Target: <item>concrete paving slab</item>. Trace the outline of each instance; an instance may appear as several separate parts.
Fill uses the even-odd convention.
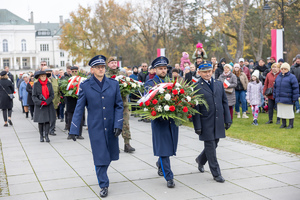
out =
[[[295,187],[291,186],[285,186],[287,187],[274,188],[262,190],[258,190],[254,192],[266,197],[267,198],[274,200],[280,200],[284,199],[293,200],[299,200],[300,192],[299,194],[299,189]]]

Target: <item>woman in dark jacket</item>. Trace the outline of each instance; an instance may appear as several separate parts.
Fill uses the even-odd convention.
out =
[[[37,71],[35,75],[35,78],[39,80],[38,81],[34,83],[32,93],[32,99],[34,103],[35,106],[34,111],[35,109],[34,116],[34,122],[38,122],[40,135],[40,142],[44,142],[43,132],[45,131],[45,136],[46,142],[50,142],[49,138],[48,137],[50,126],[50,122],[53,118],[57,117],[56,116],[54,108],[52,101],[54,97],[54,92],[52,86],[52,85],[48,80],[47,76],[51,76],[51,74],[46,74],[46,72],[44,71]]]
[[[226,63],[226,59],[225,58],[221,58],[219,64],[218,62],[218,67],[215,71],[215,79],[217,80],[222,73],[223,73],[224,69],[225,68],[223,68]]]
[[[282,124],[279,128],[285,128],[289,129],[293,128],[293,124],[295,116],[294,113],[293,107],[294,103],[298,100],[299,96],[299,87],[298,82],[296,76],[290,73],[290,65],[287,63],[283,63],[281,66],[281,72],[277,77],[275,81],[274,87],[273,96],[275,99],[275,103],[277,103],[277,117],[281,118],[282,120]],[[286,119],[289,119],[289,125],[287,128],[286,125]]]
[[[35,76],[31,75],[29,82],[26,87],[26,90],[28,93],[27,103],[29,106],[31,116],[31,120],[33,120],[34,107],[34,103],[32,99],[32,92],[34,81],[34,77]]]
[[[9,94],[13,94],[14,90],[14,88],[12,83],[9,79],[8,81],[8,76],[6,71],[2,71],[0,74],[0,109],[2,109],[4,121],[5,122],[4,126],[7,127],[9,122],[10,125],[13,125],[11,119],[12,109],[13,105],[13,101],[9,96]],[[7,121],[7,117],[8,115],[8,119]]]

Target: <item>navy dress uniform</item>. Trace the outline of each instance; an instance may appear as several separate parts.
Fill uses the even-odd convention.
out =
[[[120,135],[123,124],[123,105],[119,87],[119,83],[115,80],[104,76],[103,80],[101,82],[93,75],[91,78],[86,80],[80,84],[79,96],[71,124],[70,134],[73,140],[76,140],[74,135],[79,135],[82,117],[86,105],[88,112],[88,130],[96,173],[99,183],[100,188],[108,188],[109,184],[109,180],[107,174],[107,170],[111,161],[119,160],[119,143],[118,138],[115,134],[116,129],[120,130]],[[105,65],[106,58],[100,55],[93,58],[88,64],[92,67],[99,65]]]
[[[202,78],[200,78],[194,90],[198,90],[197,94],[202,94],[206,101],[208,105],[208,109],[203,105],[197,105],[195,109],[202,114],[195,114],[193,117],[193,121],[195,132],[199,135],[199,139],[204,142],[204,149],[201,153],[196,159],[196,161],[198,164],[198,168],[200,172],[204,172],[203,165],[208,161],[211,173],[216,181],[221,182],[225,181],[221,175],[220,168],[217,160],[216,153],[216,149],[220,138],[225,138],[225,128],[228,129],[232,122],[228,105],[228,103],[224,88],[223,83],[219,81],[212,78],[209,80],[205,80]],[[199,66],[199,70],[205,71],[213,69],[210,63],[205,63]]]
[[[173,177],[173,173],[171,170],[170,160],[169,157],[175,155],[176,155],[178,140],[178,126],[176,126],[173,119],[166,120],[166,119],[159,118],[151,121],[152,134],[153,150],[155,156],[160,156],[156,164],[158,168],[158,174],[164,177],[168,183],[168,187],[174,187]],[[145,84],[145,89],[149,89],[155,85],[165,81],[157,75],[152,79],[148,80]],[[161,66],[165,66],[169,63],[166,57],[161,56],[157,58],[152,62],[152,66],[155,67]]]

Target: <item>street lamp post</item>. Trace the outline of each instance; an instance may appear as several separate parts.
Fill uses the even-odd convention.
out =
[[[268,4],[268,2],[275,3],[280,7],[281,11],[281,24],[283,32],[282,35],[283,33],[283,58],[286,62],[285,56],[286,52],[285,53],[284,37],[285,39],[284,34],[285,30],[284,29],[284,5],[283,0],[281,0],[281,5],[279,2],[273,1],[266,1],[265,6],[264,4],[263,10],[267,12],[271,10],[271,8]]]

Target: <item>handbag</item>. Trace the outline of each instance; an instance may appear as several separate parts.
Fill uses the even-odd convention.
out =
[[[11,100],[15,98],[13,94],[8,94],[8,93],[2,85],[0,84],[4,91],[7,93]]]
[[[225,92],[229,94],[232,94],[234,90],[234,88],[225,88]]]
[[[273,93],[273,88],[271,87],[272,88],[267,88],[265,92],[265,95],[268,96],[272,95]]]

